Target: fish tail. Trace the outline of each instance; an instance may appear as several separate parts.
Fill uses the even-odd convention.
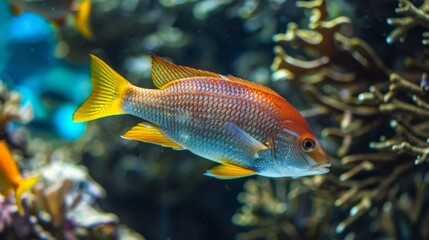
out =
[[[23,209],[21,201],[22,194],[30,190],[40,177],[39,175],[36,175],[31,177],[20,179],[20,180],[15,192],[16,204],[18,208],[19,213],[21,214],[23,213]]]
[[[78,31],[84,38],[88,40],[92,40],[94,39],[94,35],[92,31],[89,22],[90,24],[91,9],[92,5],[91,0],[82,0],[79,4],[77,8],[77,12],[75,16],[75,22],[76,28]]]
[[[78,122],[84,122],[108,116],[123,114],[125,113],[121,105],[126,92],[132,85],[125,79],[100,59],[93,55],[91,55],[91,69],[93,90],[91,94],[88,98],[77,110],[73,115],[73,121]]]

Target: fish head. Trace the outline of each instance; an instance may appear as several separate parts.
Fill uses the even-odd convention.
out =
[[[285,127],[283,127],[273,140],[273,147],[272,151],[276,151],[272,155],[273,157],[274,165],[282,176],[304,176],[322,174],[329,172],[330,163],[329,158],[323,147],[320,143],[316,136],[314,136],[307,125],[303,126],[289,122]]]

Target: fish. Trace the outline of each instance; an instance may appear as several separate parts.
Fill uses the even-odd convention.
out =
[[[266,86],[230,75],[225,75],[178,65],[152,54],[152,80],[157,89],[148,89],[134,86],[98,57],[90,55],[91,63],[92,93],[72,116],[75,122],[85,122],[109,116],[127,114],[139,117],[142,121],[124,133],[122,138],[156,144],[178,150],[186,150],[219,164],[208,170],[205,175],[221,179],[231,179],[254,175],[270,177],[296,177],[327,173],[330,166],[329,157],[303,116],[285,99],[273,90]]]
[[[19,212],[22,215],[24,211],[22,205],[21,200],[23,193],[30,190],[39,179],[40,177],[39,175],[35,175],[30,177],[24,178],[20,177],[20,172],[12,155],[7,145],[5,140],[0,140],[0,194],[6,197],[15,191],[16,204]]]
[[[92,4],[91,0],[82,0],[78,6],[77,9],[75,20],[75,24],[78,31],[85,39],[90,40],[94,40],[95,37],[89,24],[90,20],[91,12],[92,8]]]
[[[75,2],[72,0],[7,0],[11,5],[12,12],[15,14],[19,14],[26,10],[32,12],[49,20],[55,25],[60,27],[65,25],[67,16],[70,15],[74,16],[76,30],[86,39],[89,40],[94,40],[94,35],[91,29],[90,24],[90,19],[91,9],[92,5],[91,0],[82,0],[75,5]]]

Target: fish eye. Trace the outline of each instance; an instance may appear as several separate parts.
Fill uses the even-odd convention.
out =
[[[301,142],[301,147],[304,152],[310,152],[314,151],[314,150],[316,146],[316,144],[314,140],[310,138],[304,138]]]

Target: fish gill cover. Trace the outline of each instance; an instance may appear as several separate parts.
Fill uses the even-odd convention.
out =
[[[13,194],[0,198],[0,239],[144,239],[197,239],[429,239],[428,169],[427,156],[429,150],[428,97],[427,30],[429,26],[428,1],[421,1],[421,5],[407,0],[369,1],[318,0],[312,1],[265,1],[243,0],[238,1],[134,0],[91,1],[90,9],[76,1],[67,7],[64,21],[53,21],[52,16],[35,15],[30,10],[14,17],[8,8],[18,1],[0,2],[0,28],[5,37],[0,38],[0,78],[5,84],[0,87],[0,129],[24,177],[39,173],[42,177],[22,199],[24,214],[18,214]],[[115,117],[81,125],[71,122],[71,115],[90,93],[89,53],[101,57],[133,84],[152,89],[149,51],[183,65],[237,76],[267,85],[283,96],[301,111],[330,155],[332,166],[329,174],[310,177],[273,179],[254,177],[230,181],[215,180],[201,175],[213,164],[185,151],[176,151],[149,144],[126,141],[118,136],[140,121],[132,117]],[[94,35],[86,38],[77,26],[83,21]],[[89,18],[75,18],[80,5],[82,17],[89,13]]]

